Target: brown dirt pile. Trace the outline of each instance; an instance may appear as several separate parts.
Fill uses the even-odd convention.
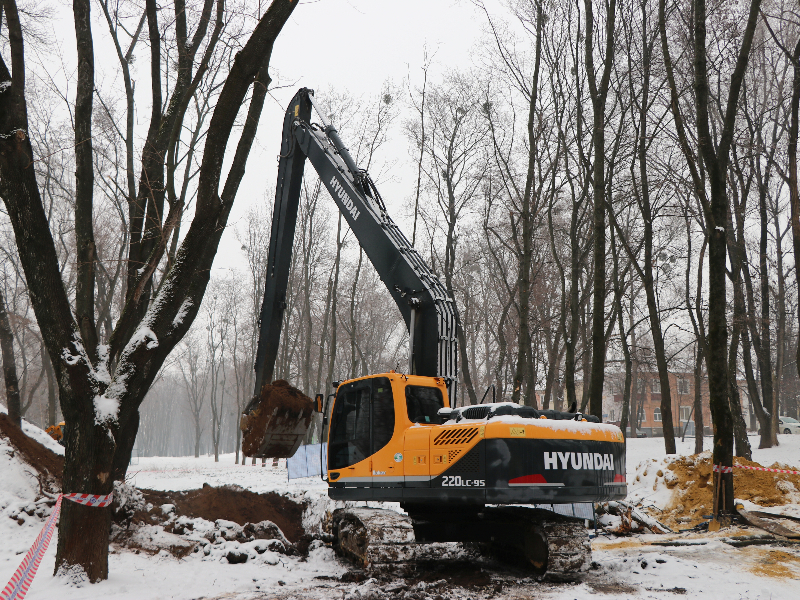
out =
[[[263,449],[265,434],[290,434],[295,432],[302,423],[303,431],[308,429],[314,409],[314,401],[284,380],[277,380],[270,384],[264,384],[258,397],[251,400],[241,419],[242,439],[242,451],[245,456],[253,456],[286,457],[291,455],[290,451],[272,444],[268,449]]]
[[[684,528],[695,525],[704,520],[702,516],[713,513],[712,467],[710,458],[701,458],[697,455],[677,458],[667,468],[666,474],[659,471],[658,478],[669,488],[677,492],[672,503],[657,518],[672,527]],[[747,500],[765,507],[776,506],[799,501],[800,495],[800,475],[793,475],[734,468],[734,492],[736,498]],[[736,456],[735,464],[761,467],[762,465]],[[769,468],[783,468],[776,464]]]
[[[19,453],[23,460],[36,470],[40,474],[54,481],[60,488],[64,464],[64,458],[28,436],[20,429],[15,426],[6,414],[0,414],[0,436],[9,440],[11,444]]]
[[[751,569],[755,574],[766,577],[793,579],[797,577],[798,571],[800,571],[800,558],[787,552],[779,550],[769,550]]]
[[[205,486],[201,489],[182,492],[166,491],[140,490],[146,501],[157,507],[164,504],[174,504],[178,514],[194,518],[200,518],[210,521],[221,519],[232,521],[243,526],[248,523],[259,523],[265,520],[271,521],[278,526],[290,542],[296,543],[305,532],[302,525],[303,506],[283,496],[274,493],[260,494],[234,487],[217,487]],[[146,522],[152,523],[147,514]]]

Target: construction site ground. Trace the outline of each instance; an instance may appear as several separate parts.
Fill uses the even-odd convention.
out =
[[[223,455],[216,464],[212,456],[173,458],[140,458],[130,467],[128,485],[118,494],[127,508],[117,510],[108,581],[92,586],[78,572],[66,577],[53,577],[55,539],[26,598],[73,600],[100,597],[111,599],[171,598],[180,599],[335,599],[356,600],[402,598],[426,600],[542,598],[553,599],[598,598],[658,598],[693,597],[729,599],[796,598],[800,587],[800,545],[788,540],[765,539],[765,532],[752,527],[732,526],[713,533],[698,531],[661,535],[646,533],[616,536],[599,529],[592,542],[594,564],[590,572],[564,580],[535,581],[519,568],[487,559],[418,564],[401,576],[397,572],[363,573],[336,555],[318,530],[326,512],[338,506],[327,499],[325,483],[316,478],[288,481],[284,460],[279,466],[235,465],[233,455]],[[708,457],[690,457],[694,441],[678,442],[679,457],[665,457],[662,439],[630,439],[628,449],[629,501],[675,530],[695,527],[709,511],[710,491],[702,484]],[[30,463],[38,461],[35,449],[20,450],[0,428],[0,561],[0,586],[4,585],[39,532],[49,511],[45,497],[59,486]],[[800,477],[736,470],[736,494],[749,508],[800,516]],[[800,436],[781,435],[779,448],[754,451],[754,462],[764,466],[781,465],[800,470]],[[58,454],[61,449],[29,424],[25,432]],[[53,468],[52,452],[41,461]],[[753,545],[732,545],[748,539]]]

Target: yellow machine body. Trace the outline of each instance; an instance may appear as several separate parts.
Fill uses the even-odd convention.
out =
[[[339,386],[332,408],[328,440],[328,477],[331,497],[339,499],[437,503],[456,501],[470,503],[568,503],[624,498],[626,492],[624,442],[622,432],[613,425],[587,422],[582,415],[552,411],[541,411],[508,403],[488,404],[462,408],[442,417],[429,406],[423,416],[418,407],[411,409],[415,393],[441,400],[441,408],[450,409],[445,379],[390,372],[346,381]],[[370,420],[369,443],[365,436],[366,426],[357,420]],[[364,408],[369,389],[372,393],[370,409]],[[351,402],[356,408],[338,406],[342,402]],[[381,431],[391,419],[394,427]],[[360,451],[342,444],[361,445]],[[357,397],[355,404],[343,391]]]

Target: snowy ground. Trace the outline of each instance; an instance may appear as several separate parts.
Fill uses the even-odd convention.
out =
[[[52,543],[28,596],[31,600],[56,598],[67,600],[101,597],[114,600],[227,598],[237,600],[280,598],[445,598],[545,598],[562,600],[584,598],[672,598],[679,596],[725,599],[794,599],[800,594],[800,547],[754,546],[738,549],[721,541],[742,532],[725,528],[717,534],[694,534],[697,545],[680,547],[652,545],[678,536],[641,535],[622,538],[599,536],[593,542],[593,556],[598,566],[580,581],[563,583],[536,583],[511,570],[483,565],[492,585],[475,588],[467,584],[398,582],[389,594],[378,591],[392,584],[369,581],[358,584],[337,581],[350,567],[335,557],[330,549],[318,543],[307,559],[278,555],[273,559],[234,565],[196,553],[179,560],[165,553],[154,556],[118,550],[110,556],[110,580],[91,586],[79,580],[71,581],[52,577],[56,539]],[[273,491],[311,502],[323,503],[327,488],[321,480],[312,478],[288,482],[285,466],[233,465],[233,455],[223,455],[216,464],[212,457],[141,458],[129,470],[129,484],[156,490],[190,490],[207,483],[213,486],[232,484],[257,492]],[[39,485],[29,470],[0,438],[0,589],[8,580],[42,526],[42,515],[19,512],[36,494]],[[664,489],[653,491],[650,479],[631,484],[642,461],[654,459],[660,462],[665,455],[662,438],[629,440],[628,453],[629,499],[657,506],[666,500]],[[800,470],[800,436],[781,435],[779,448],[753,451],[753,460],[767,466],[777,462]],[[678,442],[678,453],[691,454],[694,441]],[[783,507],[800,515],[800,503]],[[21,516],[24,524],[8,518],[11,512]]]

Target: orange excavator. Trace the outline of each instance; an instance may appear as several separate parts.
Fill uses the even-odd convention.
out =
[[[55,425],[50,426],[45,429],[45,432],[53,438],[54,440],[63,445],[63,428],[66,424],[63,421]]]
[[[336,510],[329,525],[340,550],[361,564],[373,566],[452,552],[452,542],[478,542],[477,546],[520,556],[536,575],[585,570],[592,554],[583,520],[574,519],[576,504],[625,498],[627,489],[624,438],[619,428],[578,412],[547,411],[503,401],[454,408],[457,373],[457,312],[454,300],[386,212],[385,204],[367,172],[358,168],[336,131],[316,110],[320,122],[312,123],[313,91],[303,88],[296,93],[285,114],[256,365],[256,396],[244,415],[253,414],[270,382],[278,349],[301,185],[306,158],[312,164],[400,310],[409,331],[409,358],[406,373],[392,371],[338,382],[323,409],[323,395],[305,405],[272,403],[258,423],[263,440],[256,457],[292,456],[304,437],[314,409],[323,412],[323,434],[327,436],[327,478],[330,497],[337,500],[399,502],[405,514],[386,509],[354,508]]]

